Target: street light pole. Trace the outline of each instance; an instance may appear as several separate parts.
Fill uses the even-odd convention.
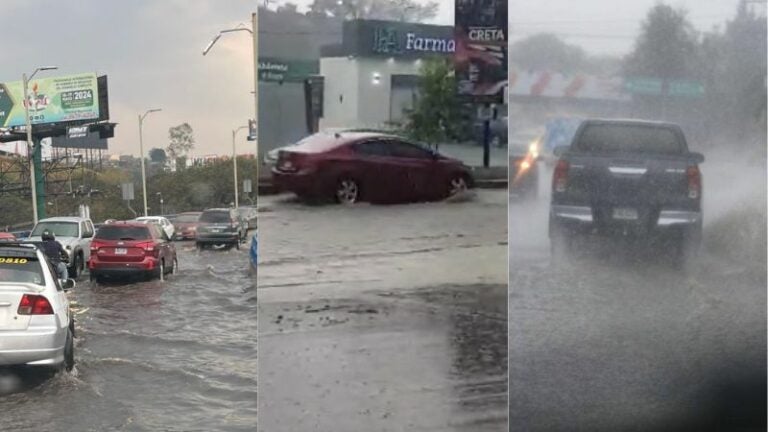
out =
[[[161,109],[151,109],[146,111],[143,115],[138,115],[139,125],[140,156],[141,167],[142,181],[143,200],[144,210],[144,216],[148,216],[147,196],[146,183],[146,176],[144,156],[143,143],[143,123],[144,119],[149,113],[161,111]]]
[[[28,78],[25,72],[22,74],[23,96],[25,112],[25,121],[26,137],[29,161],[33,215],[34,224],[37,224],[38,220],[37,186],[36,183],[36,165],[35,160],[38,149],[33,146],[32,139],[32,131],[29,107],[30,103],[28,91],[28,84],[38,71],[53,70],[57,69],[56,65],[36,68]]]
[[[232,131],[232,147],[234,179],[234,191],[235,195],[234,200],[235,209],[239,208],[239,203],[238,199],[239,193],[238,177],[237,166],[236,143],[236,136],[237,132],[243,129],[247,129],[247,126],[242,126]]]

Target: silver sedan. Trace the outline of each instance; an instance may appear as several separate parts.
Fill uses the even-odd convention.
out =
[[[71,370],[74,365],[74,322],[66,292],[74,287],[74,280],[59,280],[45,256],[36,246],[31,244],[3,243],[0,247],[0,366],[17,365],[41,366]]]

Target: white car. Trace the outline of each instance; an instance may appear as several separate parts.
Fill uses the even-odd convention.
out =
[[[166,218],[161,216],[145,216],[136,218],[135,220],[141,222],[152,222],[158,224],[167,234],[169,239],[172,239],[175,232],[175,228],[173,224]]]
[[[46,229],[54,234],[56,239],[64,248],[68,256],[68,268],[70,277],[76,279],[81,275],[90,256],[90,245],[95,232],[93,224],[90,219],[78,217],[53,217],[40,220],[33,229],[29,237],[24,239],[25,242],[30,242],[37,243],[42,242],[42,234]]]
[[[41,366],[71,370],[74,365],[74,318],[71,312],[66,292],[76,286],[72,279],[59,280],[44,254],[34,244],[18,243],[0,244],[0,365],[5,366],[18,365]]]

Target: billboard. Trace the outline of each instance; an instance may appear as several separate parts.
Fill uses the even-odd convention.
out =
[[[21,126],[25,126],[25,105],[29,106],[31,124],[45,124],[98,119],[100,114],[98,87],[96,74],[89,73],[59,77],[33,79],[28,84],[28,93],[25,98],[23,94],[23,83],[19,81],[4,83],[0,83],[0,126],[5,128]]]
[[[459,95],[480,103],[503,103],[505,91],[508,81],[508,13],[507,0],[455,0],[455,46],[454,61]]]
[[[57,148],[95,149],[99,149],[104,150],[108,149],[107,139],[102,137],[98,131],[94,131],[91,127],[86,125],[82,126],[75,126],[67,128],[66,134],[62,136],[55,136],[51,138],[52,147]]]

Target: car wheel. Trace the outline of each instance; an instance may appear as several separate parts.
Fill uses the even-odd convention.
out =
[[[676,239],[674,263],[677,268],[681,270],[687,270],[688,268],[698,255],[700,249],[701,239],[701,227],[695,227],[695,228],[681,232]]]
[[[452,176],[448,183],[448,190],[447,197],[453,197],[460,194],[464,192],[468,189],[467,181],[465,177],[460,175]]]
[[[357,203],[360,198],[360,189],[359,184],[356,180],[346,177],[341,179],[337,183],[335,193],[335,198],[338,203],[346,205],[351,205]]]
[[[82,270],[82,259],[78,253],[74,257],[74,261],[72,267],[67,269],[71,278],[76,280],[79,277]]]
[[[75,363],[74,352],[74,336],[71,327],[68,327],[66,340],[64,350],[64,360],[63,367],[67,372],[71,371],[74,367]]]
[[[165,270],[166,272],[165,266],[164,259],[161,259],[159,265],[159,277],[160,281],[164,281],[165,279]]]

